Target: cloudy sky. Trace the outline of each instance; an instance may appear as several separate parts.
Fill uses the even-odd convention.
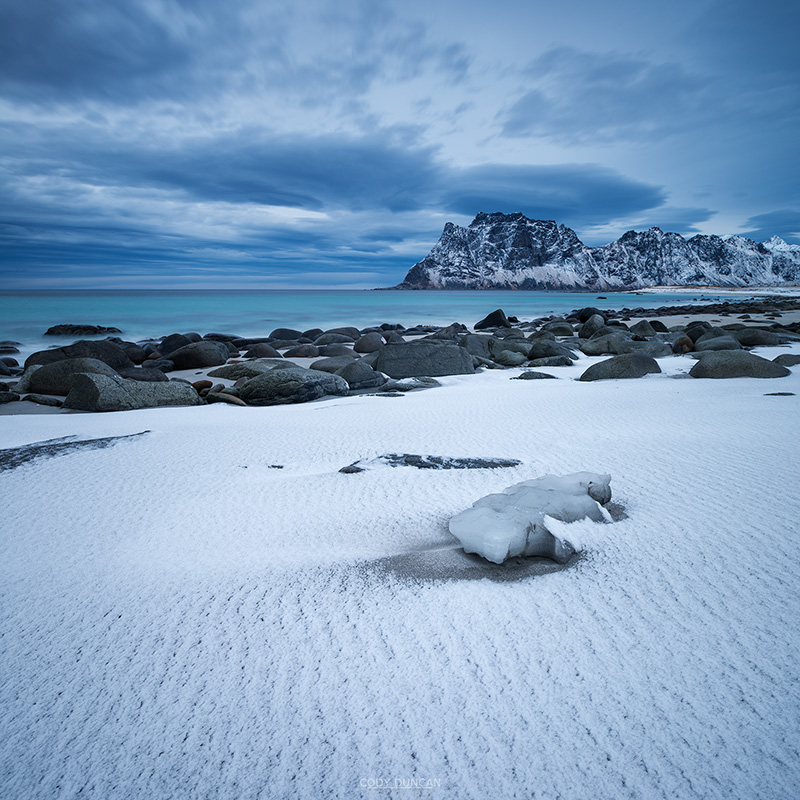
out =
[[[775,234],[800,243],[800,56],[800,4],[795,0],[607,0],[480,0],[0,0],[0,283],[7,288],[229,288],[370,287],[395,284],[433,246],[447,220],[466,225],[478,211],[517,212],[570,225],[587,245],[606,243],[632,228],[659,227],[681,233],[742,233],[762,241]]]

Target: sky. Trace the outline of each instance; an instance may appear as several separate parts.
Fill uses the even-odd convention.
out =
[[[223,289],[366,288],[393,285],[433,247],[447,221],[466,226],[479,212],[516,212],[569,225],[589,247],[653,226],[683,234],[742,234],[761,241],[776,235],[800,244],[800,5],[794,0],[649,0],[547,0],[436,0],[0,0],[0,285],[8,289]]]

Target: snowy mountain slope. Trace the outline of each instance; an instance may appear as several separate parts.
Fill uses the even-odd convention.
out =
[[[466,228],[447,223],[440,239],[426,258],[414,265],[398,288],[415,289],[617,289],[664,285],[756,286],[800,283],[800,246],[788,244],[777,236],[761,244],[739,236],[726,237],[698,235],[687,240],[675,233],[666,233],[655,227],[643,232],[630,231],[614,242],[597,248],[587,248],[570,228],[551,221],[530,220],[522,214],[481,213]]]

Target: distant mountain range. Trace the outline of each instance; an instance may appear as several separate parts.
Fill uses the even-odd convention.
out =
[[[790,245],[777,236],[761,244],[740,236],[696,235],[687,240],[677,233],[665,233],[656,227],[643,232],[630,231],[612,243],[592,248],[585,246],[572,229],[552,221],[531,220],[521,213],[509,214],[480,212],[466,229],[447,222],[440,238],[427,257],[413,266],[397,289],[494,289],[609,290],[637,289],[652,286],[710,286],[731,287],[800,285],[800,245]]]

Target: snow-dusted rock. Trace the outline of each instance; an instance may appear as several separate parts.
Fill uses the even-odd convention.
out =
[[[740,236],[725,237],[697,235],[687,240],[677,233],[664,232],[655,227],[643,232],[629,231],[616,241],[600,247],[589,248],[583,244],[572,229],[553,221],[531,220],[520,213],[510,214],[480,212],[466,229],[448,222],[440,238],[427,257],[412,267],[398,288],[419,289],[589,289],[594,290],[633,289],[657,285],[714,285],[718,286],[797,285],[800,281],[800,245],[788,244],[778,237],[759,243]]]
[[[501,493],[488,495],[475,502],[472,507],[452,517],[449,522],[449,531],[460,541],[466,553],[476,553],[495,563],[502,563],[513,556],[544,556],[564,564],[576,551],[564,535],[556,535],[548,529],[546,516],[568,523],[587,518],[597,522],[610,521],[610,515],[601,507],[611,500],[610,475],[581,472],[563,476],[548,475],[508,487]]]

